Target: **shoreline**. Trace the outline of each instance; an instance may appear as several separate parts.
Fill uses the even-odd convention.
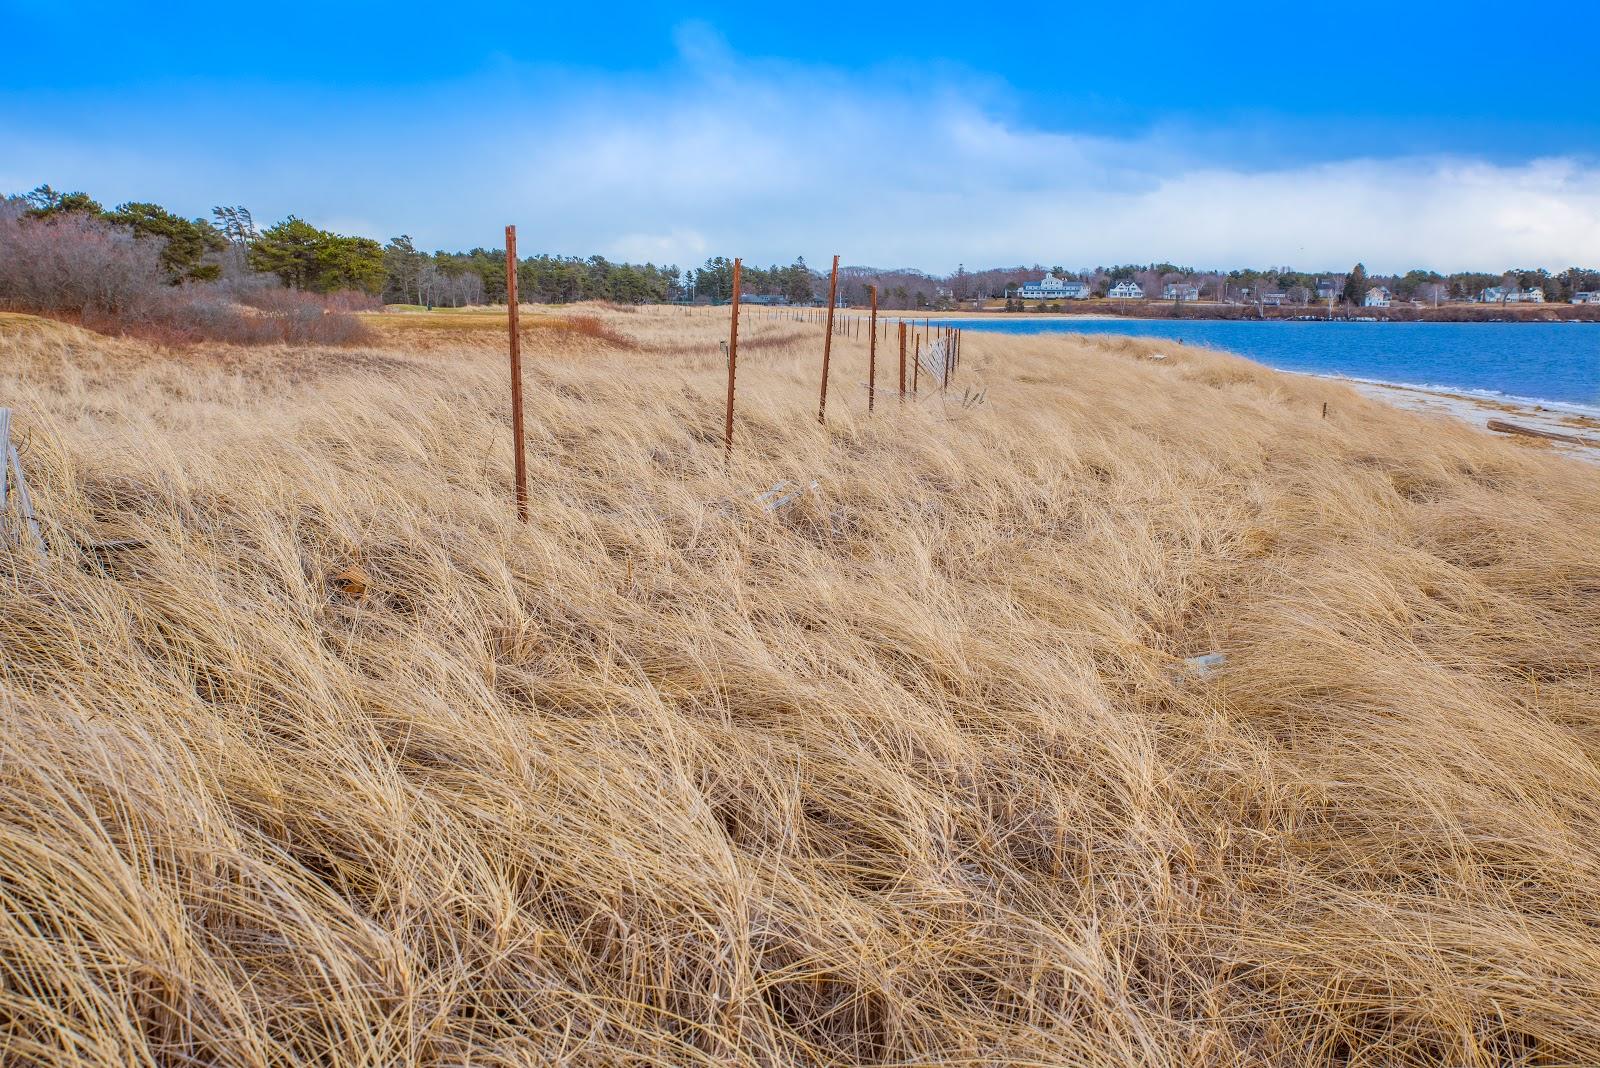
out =
[[[1431,415],[1446,415],[1501,438],[1509,437],[1527,446],[1547,449],[1588,462],[1600,464],[1600,407],[1527,398],[1489,397],[1465,391],[1362,379],[1339,375],[1289,371],[1283,372],[1345,383],[1363,395],[1405,410]],[[1496,418],[1540,431],[1584,437],[1595,444],[1583,444],[1537,438],[1515,437],[1490,430],[1487,423]]]
[[[1162,323],[1204,322],[1290,323],[1316,323],[1333,322],[1360,325],[1549,325],[1562,324],[1600,326],[1600,318],[1514,316],[1505,318],[1469,317],[1452,318],[1438,317],[1337,317],[1275,315],[1263,317],[1235,315],[1126,315],[1100,311],[1077,313],[1014,313],[965,311],[927,313],[905,318],[918,320],[983,322],[1002,321],[1036,322],[1108,321]],[[879,318],[902,317],[900,313],[880,309]]]
[[[1408,410],[1449,415],[1485,430],[1489,421],[1501,417],[1542,432],[1581,436],[1600,443],[1600,404],[1503,393],[1469,386],[1438,385],[1370,378],[1330,371],[1303,370],[1274,366],[1268,357],[1222,348],[1271,370],[1346,383],[1365,395]],[[1546,439],[1547,445],[1600,463],[1600,445],[1566,443]],[[1152,321],[1098,314],[1091,318],[1124,322]],[[1060,321],[1058,317],[1013,315],[1012,319]],[[1158,338],[1165,334],[1131,333],[1127,336]],[[982,320],[968,319],[975,330],[983,331]],[[1190,341],[1203,347],[1212,347],[1203,341]],[[1081,336],[1105,336],[1100,331]],[[1182,345],[1187,339],[1173,338]],[[1068,328],[1061,335],[1074,333]]]
[[[1174,315],[1169,306],[1159,302],[1133,314],[1099,306],[1083,310],[1007,312],[997,309],[924,312],[914,318],[980,321],[1003,320],[1035,321],[1108,320],[1146,322],[1224,321],[1243,322],[1339,322],[1363,324],[1480,324],[1484,325],[1563,324],[1600,325],[1600,307],[1579,305],[1530,305],[1511,310],[1473,305],[1434,309],[1402,308],[1354,308],[1330,317],[1318,313],[1314,308],[1296,306],[1271,309],[1263,314],[1238,305],[1185,306],[1186,310]],[[880,315],[896,313],[880,309]]]

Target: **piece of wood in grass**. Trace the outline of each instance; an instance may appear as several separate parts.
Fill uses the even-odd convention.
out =
[[[1600,447],[1600,440],[1539,429],[1511,423],[1496,419],[1489,419],[1486,427],[1492,431],[1508,434],[1545,439],[1593,447]]]

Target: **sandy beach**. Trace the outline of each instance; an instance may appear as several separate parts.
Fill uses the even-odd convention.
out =
[[[1519,442],[1534,448],[1547,448],[1594,463],[1600,463],[1600,412],[1577,405],[1513,401],[1470,394],[1390,384],[1349,380],[1351,385],[1364,394],[1410,410],[1459,418],[1487,430],[1489,421],[1494,420],[1536,430],[1583,439],[1583,443],[1510,435]]]

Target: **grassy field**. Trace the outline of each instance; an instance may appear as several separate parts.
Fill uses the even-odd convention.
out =
[[[17,316],[0,321],[0,403],[10,405],[53,553],[0,552],[0,1060],[15,1065],[1015,1064],[1020,1065],[1583,1065],[1600,1059],[1600,469],[1215,353],[1133,338],[968,337],[960,386],[987,390],[980,404],[934,395],[865,412],[866,339],[837,343],[827,427],[816,422],[819,327],[753,316],[740,344],[738,448],[725,468],[720,444],[726,311],[593,309],[526,314],[532,522],[513,521],[504,352],[493,316],[373,316],[380,341],[357,350],[155,349]],[[818,488],[771,514],[753,498],[781,479]],[[1184,659],[1216,651],[1226,664],[1202,675]]]

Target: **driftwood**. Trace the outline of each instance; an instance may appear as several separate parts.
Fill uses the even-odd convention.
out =
[[[1528,427],[1491,418],[1486,424],[1489,430],[1507,434],[1524,436],[1592,447],[1600,447],[1600,440]]]

